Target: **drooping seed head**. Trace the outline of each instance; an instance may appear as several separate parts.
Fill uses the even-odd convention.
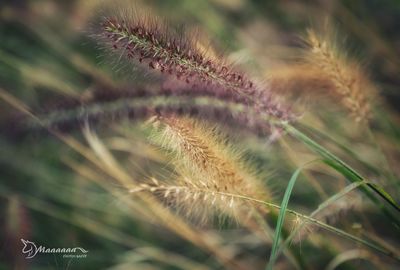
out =
[[[198,49],[195,37],[188,35],[178,34],[165,26],[155,19],[148,21],[144,20],[137,16],[122,16],[118,14],[111,16],[106,16],[101,23],[100,35],[103,42],[110,45],[111,50],[128,60],[138,62],[150,69],[164,74],[168,81],[173,81],[171,78],[184,83],[188,89],[201,89],[206,92],[215,94],[217,98],[230,96],[230,101],[245,103],[252,106],[261,112],[282,120],[288,120],[293,119],[293,115],[273,97],[267,87],[263,87],[251,80],[244,74],[235,70],[233,66],[222,59],[207,56],[202,50]],[[223,93],[230,92],[228,96]]]
[[[205,221],[214,215],[214,213],[226,216],[239,218],[248,215],[248,211],[253,208],[252,204],[240,197],[245,197],[262,200],[271,199],[269,190],[259,180],[249,164],[245,163],[241,154],[229,144],[225,138],[220,134],[218,128],[207,123],[193,120],[186,117],[158,117],[151,121],[156,128],[153,133],[153,142],[167,152],[178,176],[176,179],[160,182],[156,180],[147,181],[132,192],[148,191],[177,208],[183,214],[194,218],[198,221]]]

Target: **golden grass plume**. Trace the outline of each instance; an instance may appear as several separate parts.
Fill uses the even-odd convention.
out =
[[[304,60],[310,65],[310,69],[314,69],[323,77],[327,77],[334,87],[332,93],[339,97],[343,106],[349,110],[357,122],[369,120],[370,115],[371,102],[373,91],[373,86],[366,77],[365,73],[357,62],[347,59],[342,53],[337,43],[331,37],[328,30],[325,35],[321,35],[313,30],[308,30],[306,40],[308,47]]]
[[[181,213],[187,216],[194,217],[201,222],[205,222],[216,213],[237,218],[243,218],[243,209],[249,210],[253,206],[243,198],[247,197],[260,200],[270,200],[270,193],[259,181],[256,175],[242,159],[241,155],[232,150],[231,146],[221,136],[217,135],[219,131],[215,127],[187,118],[177,118],[173,117],[165,118],[153,118],[153,124],[159,129],[153,140],[171,154],[171,162],[179,175],[170,181],[161,183],[153,178],[148,182],[133,190],[133,192],[150,191],[174,206]]]

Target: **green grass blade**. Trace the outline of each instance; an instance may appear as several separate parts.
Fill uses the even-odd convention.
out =
[[[347,186],[341,191],[335,194],[329,198],[319,205],[317,209],[312,212],[309,217],[313,218],[320,212],[326,208],[334,202],[345,196],[350,192],[354,190],[360,186],[367,183],[364,181],[362,182],[353,183]],[[289,244],[292,240],[303,227],[307,224],[307,220],[303,220],[291,233],[286,239],[285,241],[280,247],[276,255],[278,257],[285,247],[289,245]]]
[[[376,174],[380,174],[380,170],[376,167],[371,165],[364,161],[355,153],[348,147],[341,142],[340,142],[336,140],[330,136],[322,132],[315,128],[309,126],[301,125],[301,128],[310,132],[317,138],[322,140],[326,142],[332,143],[340,149],[350,157],[357,160],[360,164],[370,171]]]
[[[285,192],[284,197],[282,201],[277,222],[271,253],[269,262],[267,265],[266,269],[268,270],[272,270],[274,263],[276,259],[277,250],[279,245],[280,236],[282,229],[286,212],[286,208],[287,208],[291,193],[298,177],[303,167],[299,167],[293,174],[289,182]]]
[[[359,182],[365,180],[359,173],[352,168],[339,158],[326,149],[322,146],[300,131],[291,125],[287,124],[285,127],[286,131],[301,141],[305,144],[312,150],[320,155],[325,159],[324,162],[331,167],[346,177],[349,181],[353,182]],[[361,190],[378,206],[380,207],[383,213],[391,219],[398,228],[400,228],[400,222],[399,218],[392,213],[387,209],[385,205],[380,202],[377,197],[375,197],[371,191],[373,191],[381,197],[396,210],[400,213],[400,207],[389,194],[380,187],[374,184],[369,183],[365,186],[361,186]]]

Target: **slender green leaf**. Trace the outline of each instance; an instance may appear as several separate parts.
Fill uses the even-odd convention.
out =
[[[268,270],[272,270],[272,268],[276,259],[276,255],[282,229],[286,212],[286,208],[287,208],[291,193],[298,177],[303,167],[300,167],[295,171],[290,180],[286,189],[283,200],[282,201],[277,222],[271,253],[269,262],[266,268]]]
[[[335,194],[320,204],[317,209],[312,212],[309,216],[310,218],[314,218],[315,216],[334,202],[345,196],[350,192],[354,190],[360,186],[367,183],[367,182],[364,181],[362,182],[353,183],[347,186],[341,191]],[[307,220],[305,218],[291,233],[286,239],[284,243],[282,243],[276,255],[278,257],[285,247],[289,245],[289,244],[292,240],[303,227],[307,224]]]
[[[285,127],[288,132],[308,146],[312,150],[320,155],[325,159],[325,163],[346,177],[349,181],[353,182],[359,182],[365,180],[359,173],[339,158],[326,149],[315,141],[294,127],[286,123]],[[396,210],[400,212],[400,207],[386,191],[379,187],[375,184],[367,184],[366,187],[361,185],[361,190],[379,207],[386,216],[392,220],[396,227],[400,228],[400,222],[399,218],[389,211],[386,206],[379,201],[377,197],[375,197],[371,191],[373,191],[381,197],[388,203]]]

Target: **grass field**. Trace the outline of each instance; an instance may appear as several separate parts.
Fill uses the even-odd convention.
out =
[[[400,84],[400,3],[394,0],[342,1],[181,0],[119,1],[82,0],[0,1],[0,269],[361,269],[398,269],[400,265],[400,93],[398,88]]]

